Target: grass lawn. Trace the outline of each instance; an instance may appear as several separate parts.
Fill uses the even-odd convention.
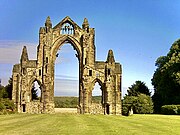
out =
[[[67,114],[13,114],[11,115],[0,115],[0,135],[23,135],[21,134],[30,135],[49,135],[47,134],[54,135],[94,135],[132,135],[180,135],[180,116],[155,115],[135,115],[127,117],[123,116],[119,116],[89,115]]]

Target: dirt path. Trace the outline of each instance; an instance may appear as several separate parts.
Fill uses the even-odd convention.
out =
[[[55,113],[77,113],[77,108],[55,108]]]

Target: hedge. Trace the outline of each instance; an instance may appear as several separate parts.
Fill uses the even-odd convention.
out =
[[[167,115],[180,115],[180,105],[165,105],[161,107],[161,113]]]

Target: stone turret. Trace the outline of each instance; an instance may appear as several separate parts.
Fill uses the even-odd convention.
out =
[[[47,28],[52,28],[52,25],[49,15],[46,20],[45,25]]]
[[[109,49],[107,59],[107,63],[114,63],[115,61],[114,57],[113,52],[114,51],[110,50]]]
[[[40,27],[39,32],[39,34],[44,34],[45,32],[44,27]]]
[[[82,28],[85,29],[89,29],[89,24],[87,18],[84,18],[84,23],[83,21]]]
[[[26,46],[24,46],[22,52],[21,59],[21,63],[26,62],[29,60]]]

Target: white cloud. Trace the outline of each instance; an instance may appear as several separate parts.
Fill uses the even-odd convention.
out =
[[[59,57],[59,55],[56,59],[55,64],[68,63],[70,63],[72,60],[68,58],[64,55],[62,56]]]
[[[65,79],[74,80],[78,80],[78,78],[74,76],[62,75],[55,75],[55,78],[58,79]]]
[[[13,65],[19,63],[20,61],[21,54],[22,52],[23,46],[25,46],[27,47],[29,59],[36,59],[36,52],[37,44],[33,43],[26,42],[22,41],[14,40],[0,40],[0,78],[2,81],[2,85],[7,85],[9,78],[12,74],[12,69]]]
[[[33,43],[26,42],[13,40],[0,40],[0,65],[1,63],[6,64],[14,64],[19,63],[20,59],[20,58],[22,51],[23,46],[26,46],[27,47],[28,53],[30,59],[36,59],[36,52],[37,44]]]
[[[61,79],[60,79],[55,79],[55,96],[78,96],[79,92],[79,87],[78,80]]]
[[[122,98],[127,94],[127,89],[129,88],[125,87],[122,87],[122,96],[121,94]]]
[[[74,57],[76,58],[76,55],[74,55],[78,53],[73,49],[72,45],[68,44],[65,44],[62,46],[61,47],[58,51],[57,54],[58,52],[58,57],[56,59],[56,64],[63,63],[68,63],[72,62]]]

